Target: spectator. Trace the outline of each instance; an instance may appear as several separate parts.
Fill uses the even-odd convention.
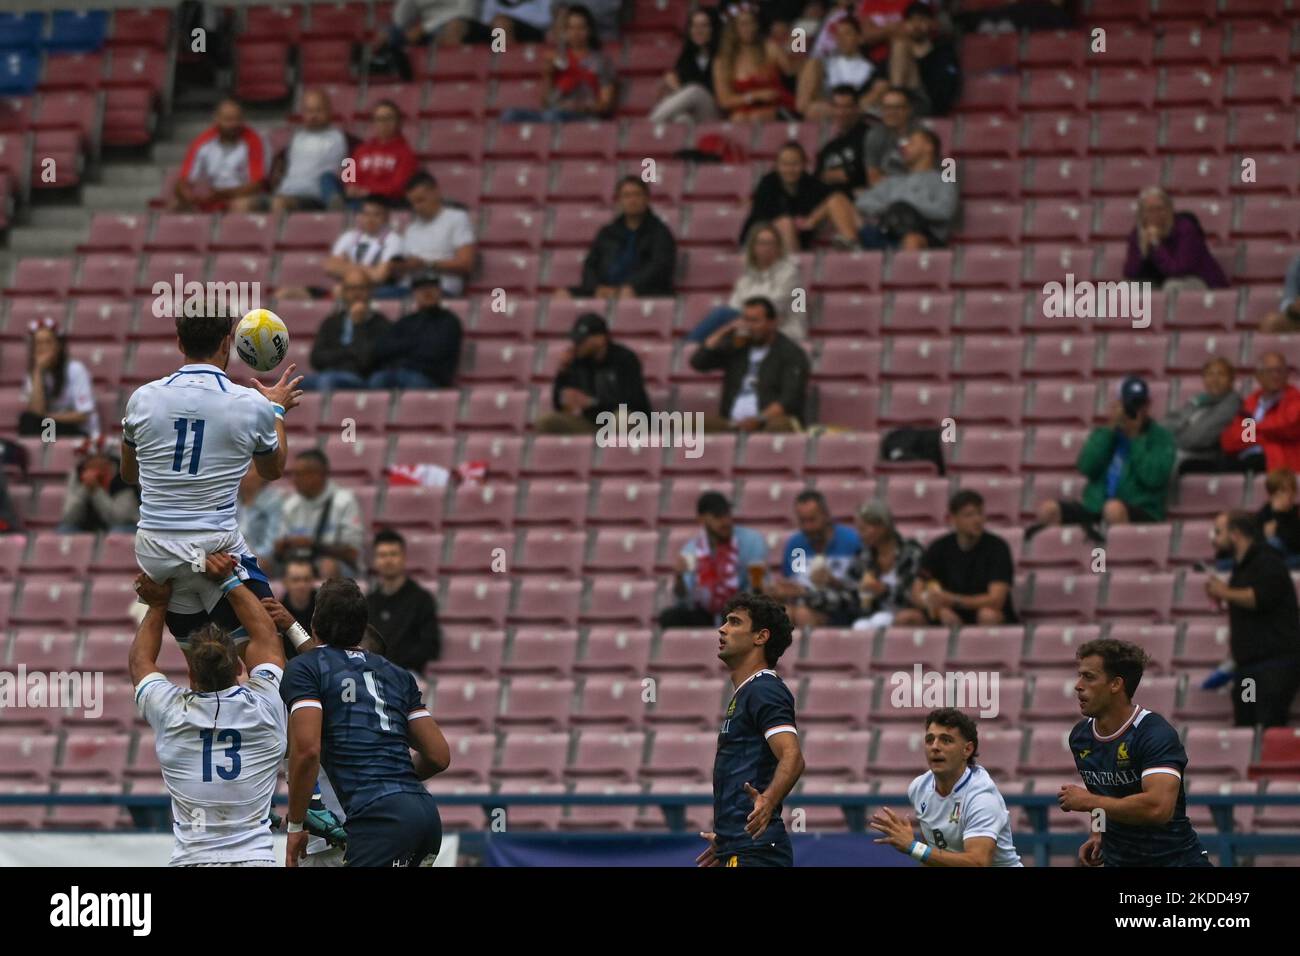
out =
[[[598,231],[584,260],[581,284],[568,290],[557,290],[557,294],[608,299],[673,295],[677,254],[676,241],[668,227],[651,209],[648,185],[637,176],[629,175],[619,181],[615,197],[619,208],[618,215]]]
[[[439,276],[432,271],[414,277],[412,284],[416,310],[387,325],[373,347],[371,372],[367,386],[376,389],[425,389],[450,387],[455,377],[461,351],[462,327],[456,314],[441,305],[442,296]]]
[[[830,100],[832,123],[832,137],[819,151],[816,158],[815,175],[824,185],[849,197],[866,186],[866,173],[864,145],[868,130],[854,91],[848,86],[837,86],[832,91]]]
[[[802,311],[794,311],[794,296],[801,283],[799,264],[796,258],[786,254],[780,232],[768,223],[758,223],[752,228],[745,244],[744,271],[734,285],[728,305],[714,307],[689,335],[688,341],[699,343],[705,341],[714,331],[737,318],[745,300],[762,296],[772,302],[781,317],[780,332],[796,341],[802,341],[806,335]]]
[[[705,122],[717,120],[721,116],[714,94],[714,78],[713,69],[720,41],[716,11],[710,7],[693,11],[688,20],[686,38],[674,67],[662,77],[666,93],[649,115],[649,121],[656,124],[682,120]]]
[[[1268,313],[1261,322],[1260,330],[1266,332],[1289,332],[1300,331],[1300,256],[1296,256],[1288,266],[1285,277],[1282,298],[1278,311]]]
[[[459,47],[470,39],[479,0],[398,0],[393,9],[393,25],[390,31],[389,43],[398,49],[408,44],[422,45],[434,39],[439,47]]]
[[[786,250],[793,252],[810,247],[816,235],[817,224],[809,220],[832,191],[820,179],[807,171],[807,154],[799,143],[790,140],[778,151],[774,170],[761,177],[752,194],[750,211],[741,231],[741,243],[756,223],[769,221],[781,234]]]
[[[786,86],[784,77],[794,73],[793,62],[780,45],[762,35],[758,10],[751,3],[741,2],[726,7],[726,21],[718,54],[713,66],[714,78],[713,86],[717,103],[729,120],[744,122],[763,122],[794,110],[794,98]]]
[[[564,122],[599,119],[610,116],[615,106],[616,78],[613,64],[601,50],[596,22],[590,10],[581,5],[570,5],[565,12],[563,42],[545,54],[542,75],[542,91],[543,107],[539,109],[512,108],[505,111],[500,119],[505,122]]]
[[[343,163],[349,152],[348,140],[344,133],[332,124],[332,108],[327,95],[319,89],[309,89],[302,96],[303,126],[295,131],[285,151],[272,162],[270,180],[274,185],[271,208],[274,213],[299,209],[324,209],[341,190],[340,178]]]
[[[1297,505],[1297,481],[1295,473],[1289,469],[1281,468],[1268,472],[1265,483],[1268,500],[1255,516],[1257,526],[1261,529],[1268,544],[1281,555],[1289,568],[1300,567],[1300,509]]]
[[[311,561],[303,559],[290,559],[285,565],[282,584],[283,590],[279,602],[298,624],[311,634],[311,623],[315,608],[317,589],[314,567]]]
[[[1151,187],[1139,193],[1137,223],[1130,234],[1123,275],[1127,280],[1147,281],[1166,291],[1189,289],[1226,288],[1229,283],[1207,244],[1204,233],[1196,216],[1188,212],[1175,213],[1172,198],[1160,187]]]
[[[391,529],[383,529],[375,535],[373,547],[373,565],[376,581],[367,596],[369,619],[383,638],[386,647],[385,658],[423,678],[426,665],[440,656],[441,636],[436,599],[429,591],[407,576],[405,541],[401,534]]]
[[[902,146],[907,173],[888,176],[852,200],[840,192],[832,193],[824,206],[813,217],[814,223],[826,217],[833,225],[838,235],[843,236],[855,231],[864,248],[873,249],[901,247],[910,251],[945,245],[958,211],[958,184],[944,177],[937,167],[941,146],[937,135],[928,128],[916,128]]]
[[[881,96],[880,105],[881,123],[873,125],[867,132],[863,145],[864,161],[867,171],[867,186],[874,186],[887,176],[905,174],[909,166],[903,156],[900,144],[910,139],[913,132],[921,126],[915,121],[911,100],[906,90],[898,87],[888,87]]]
[[[24,522],[14,506],[12,499],[9,492],[8,481],[3,468],[0,468],[0,534],[18,534],[24,532]],[[4,443],[0,441],[0,447]]]
[[[325,265],[325,273],[340,281],[353,266],[361,268],[372,285],[374,298],[399,298],[403,296],[402,286],[387,284],[395,272],[395,261],[402,253],[402,236],[389,226],[389,209],[380,197],[372,196],[364,200],[355,218],[353,227],[342,233],[335,241]]]
[[[43,435],[45,419],[55,423],[55,437],[74,436],[99,437],[100,423],[96,409],[91,376],[84,364],[69,357],[66,336],[58,331],[55,320],[47,318],[30,322],[27,362],[28,372],[24,378],[20,398],[27,406],[20,414],[18,425],[19,434],[25,436]]]
[[[217,106],[214,124],[191,142],[175,183],[172,208],[181,211],[219,212],[224,211],[245,212],[254,211],[262,206],[271,157],[266,142],[260,134],[245,124],[241,106],[233,98],[224,98]],[[196,188],[201,182],[207,189]]]
[[[362,389],[367,387],[367,377],[373,369],[375,346],[392,324],[390,320],[371,306],[369,282],[362,268],[355,266],[344,274],[341,299],[336,307],[323,321],[313,342],[310,358],[314,373],[304,377],[302,384],[304,390],[321,391]]]
[[[478,18],[490,32],[502,29],[507,47],[517,44],[531,44],[544,42],[552,25],[553,11],[552,0],[485,0]]]
[[[363,538],[363,522],[359,500],[351,490],[334,484],[329,477],[329,461],[321,451],[310,449],[296,455],[293,473],[294,492],[285,501],[282,513],[281,537],[275,543],[275,556],[282,564],[292,557],[312,561],[320,577],[356,577]]]
[[[645,387],[640,360],[632,350],[611,341],[608,324],[596,313],[584,313],[577,318],[570,334],[572,345],[562,357],[552,391],[553,412],[542,415],[535,424],[537,432],[548,434],[574,434],[597,432],[597,416],[603,412],[618,413],[622,405],[630,412],[649,414],[650,403]]]
[[[1220,438],[1221,447],[1230,460],[1229,470],[1252,472],[1286,468],[1300,472],[1300,391],[1289,384],[1289,366],[1285,357],[1277,352],[1265,352],[1260,357],[1255,377],[1260,387],[1245,398],[1238,416],[1222,431]],[[1252,424],[1249,430],[1245,422],[1249,420]]]
[[[913,583],[920,570],[924,552],[922,545],[913,538],[904,539],[895,526],[891,512],[883,502],[875,501],[863,505],[857,516],[857,529],[864,546],[846,574],[848,583],[857,587],[856,603],[860,617],[852,623],[855,630],[874,630],[891,626],[898,611],[909,606]]]
[[[902,626],[921,626],[933,624],[949,627],[965,624],[994,625],[1017,622],[1011,592],[1014,574],[1011,550],[1004,539],[985,530],[984,500],[976,491],[962,490],[953,495],[949,503],[949,522],[955,530],[932,541],[927,548],[911,593],[911,607],[898,610],[893,623]]]
[[[853,527],[834,522],[824,496],[816,490],[805,490],[796,497],[794,509],[799,530],[787,539],[783,556],[783,579],[772,584],[768,590],[774,598],[786,602],[792,623],[800,627],[823,625],[848,626],[854,617],[852,609],[838,609],[828,612],[815,609],[824,604],[824,591],[843,588],[849,584],[849,567],[863,544]]]
[[[815,36],[810,55],[817,58],[824,58],[834,54],[837,47],[836,27],[843,18],[855,16],[854,10],[858,0],[832,0],[830,12],[825,11],[819,0],[813,0],[804,7],[801,25],[805,27],[807,36]]]
[[[411,274],[433,269],[440,274],[443,294],[449,297],[463,296],[466,281],[473,272],[477,262],[477,249],[471,219],[463,207],[444,203],[436,178],[426,173],[419,173],[411,179],[405,189],[413,214],[403,233],[400,271]]]
[[[354,167],[351,177],[344,175],[344,194],[354,208],[368,197],[379,196],[391,206],[401,205],[406,193],[407,185],[419,170],[416,154],[402,133],[402,115],[396,104],[389,100],[381,100],[373,107],[371,136],[354,149],[351,156]]]
[[[1099,521],[1109,525],[1163,521],[1165,515],[1167,491],[1176,456],[1173,434],[1150,418],[1150,397],[1146,381],[1132,375],[1122,382],[1119,400],[1111,404],[1109,424],[1093,429],[1078,455],[1077,468],[1088,479],[1081,501],[1046,500],[1040,506],[1038,516],[1040,523],[1032,532],[1046,525],[1084,525],[1091,537],[1101,539],[1097,527]]]
[[[119,460],[105,451],[103,438],[96,439],[87,439],[79,444],[77,465],[69,476],[59,530],[66,533],[97,533],[105,531],[135,532],[139,516],[139,491],[121,478]]]
[[[876,75],[875,65],[863,54],[861,27],[854,16],[839,17],[834,27],[835,50],[825,57],[812,56],[807,59],[799,75],[797,94],[797,108],[806,120],[821,120],[832,114],[832,105],[823,92],[830,89],[847,88],[855,100],[866,95]]]
[[[1281,557],[1261,540],[1253,517],[1247,512],[1235,511],[1226,515],[1226,537],[1236,560],[1229,580],[1208,576],[1204,587],[1209,598],[1227,605],[1230,645],[1236,686],[1232,698],[1235,726],[1287,726],[1293,699],[1300,684],[1300,613],[1294,584]]]
[[[777,312],[771,300],[757,297],[744,301],[741,316],[713,332],[690,357],[691,368],[703,372],[723,368],[724,376],[719,415],[705,415],[704,424],[706,431],[752,431],[787,432],[801,429],[811,364],[802,348],[777,330]]]
[[[274,573],[275,543],[279,535],[284,499],[281,493],[257,473],[256,469],[250,465],[240,484],[236,504],[236,515],[239,529],[250,551],[259,558],[259,565],[266,571]],[[309,632],[309,625],[304,625]]]
[[[740,592],[754,589],[755,578],[761,579],[766,567],[767,546],[761,534],[750,528],[735,525],[730,504],[725,496],[713,490],[701,495],[697,502],[697,519],[701,529],[699,534],[684,543],[674,565],[673,593],[677,603],[661,612],[659,623],[662,628],[687,627],[710,627],[718,624],[722,610],[730,599]]]
[[[1235,419],[1241,406],[1241,397],[1234,389],[1235,370],[1227,358],[1217,357],[1206,362],[1202,369],[1204,391],[1194,396],[1181,408],[1170,413],[1163,425],[1174,437],[1177,448],[1177,474],[1224,471],[1227,463],[1219,441],[1223,428]]]
[[[888,63],[889,81],[894,87],[908,90],[917,108],[917,114],[924,116],[946,116],[957,101],[961,87],[960,66],[954,45],[949,38],[939,35],[935,9],[921,0],[913,0],[905,10],[902,31],[895,35],[891,43]]]

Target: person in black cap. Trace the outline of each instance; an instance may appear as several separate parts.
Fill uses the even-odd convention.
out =
[[[553,411],[540,416],[535,425],[537,432],[555,434],[595,433],[598,429],[597,416],[603,412],[618,413],[622,405],[629,412],[650,413],[650,403],[645,387],[640,360],[634,352],[611,341],[608,326],[602,317],[594,313],[584,313],[577,318],[570,334],[572,345],[562,358],[552,392]]]
[[[442,306],[440,276],[436,271],[427,270],[413,277],[412,286],[417,309],[391,326],[375,345],[373,354],[374,370],[368,380],[368,387],[378,389],[404,388],[423,389],[451,387],[459,361],[463,331],[457,314]]]
[[[625,176],[619,182],[616,193],[619,214],[597,233],[584,260],[581,282],[578,286],[555,291],[557,296],[595,297],[605,299],[650,296],[671,296],[674,291],[674,277],[677,261],[676,242],[670,229],[651,209],[648,185],[637,176]]]
[[[722,610],[737,593],[750,590],[765,575],[768,548],[762,535],[756,530],[735,525],[729,500],[720,492],[707,491],[697,500],[697,516],[701,532],[684,543],[675,563],[672,589],[676,602],[661,612],[659,622],[662,628],[687,627],[711,627],[719,623]]]
[[[1164,521],[1168,483],[1176,457],[1176,443],[1171,433],[1150,417],[1150,396],[1147,384],[1141,377],[1131,376],[1122,381],[1118,399],[1111,405],[1109,424],[1093,429],[1078,455],[1077,468],[1088,480],[1081,501],[1046,500],[1039,506],[1039,523],[1026,530],[1028,537],[1047,525],[1074,524],[1085,526],[1090,537],[1099,538],[1098,522],[1109,525],[1137,522]]]

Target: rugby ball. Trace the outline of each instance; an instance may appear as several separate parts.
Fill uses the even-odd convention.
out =
[[[258,372],[272,371],[284,358],[289,346],[289,337],[286,325],[275,313],[265,309],[256,309],[247,313],[238,324],[235,334],[235,349],[239,358]]]

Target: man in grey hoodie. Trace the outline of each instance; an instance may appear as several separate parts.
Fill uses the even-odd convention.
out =
[[[957,214],[959,189],[954,179],[947,181],[938,167],[941,150],[940,138],[931,130],[919,126],[903,141],[901,152],[908,171],[887,176],[852,200],[841,193],[832,194],[824,203],[825,213],[840,233],[855,232],[865,248],[898,248],[916,250],[945,245]]]
[[[1182,407],[1170,412],[1163,425],[1173,434],[1177,447],[1176,474],[1219,471],[1223,456],[1219,439],[1221,431],[1235,419],[1242,401],[1241,397],[1234,389],[1235,371],[1230,361],[1220,356],[1207,361],[1202,368],[1204,391],[1191,397]]]

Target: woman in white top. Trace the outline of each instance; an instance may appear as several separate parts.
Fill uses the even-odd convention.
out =
[[[29,324],[28,373],[23,383],[21,395],[27,406],[20,416],[19,434],[32,436],[43,434],[45,419],[52,419],[56,424],[56,437],[83,435],[95,438],[100,434],[100,425],[95,406],[91,377],[85,365],[68,357],[66,339],[57,331],[55,320],[47,318]]]
[[[840,86],[850,86],[860,96],[865,95],[875,79],[875,66],[862,52],[862,31],[856,18],[850,15],[840,16],[833,26],[835,48],[823,57],[810,57],[801,70],[797,84],[796,105],[805,120],[821,120],[831,115],[830,91]]]
[[[688,336],[690,342],[702,342],[715,331],[738,316],[745,301],[751,297],[762,296],[772,301],[781,317],[779,331],[797,342],[806,337],[804,315],[806,304],[795,301],[795,291],[802,285],[798,260],[787,253],[779,232],[770,223],[757,223],[750,230],[745,242],[744,271],[735,283],[728,304],[713,308]]]

